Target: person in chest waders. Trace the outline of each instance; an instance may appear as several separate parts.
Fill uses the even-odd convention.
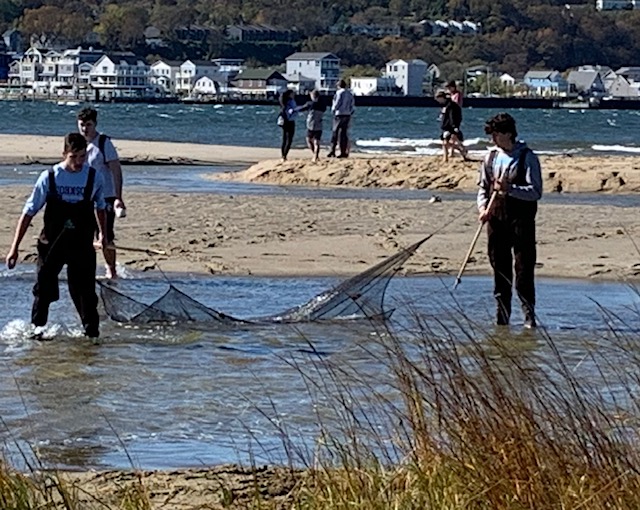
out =
[[[83,324],[85,335],[96,339],[99,335],[98,297],[95,290],[96,254],[93,242],[96,230],[98,231],[98,242],[104,247],[106,227],[105,201],[102,176],[86,164],[87,141],[80,133],[69,133],[64,141],[63,161],[40,175],[18,221],[14,238],[10,251],[6,258],[7,268],[12,269],[17,263],[19,246],[34,216],[44,207],[44,226],[38,240],[37,280],[33,290],[34,297],[31,320],[34,326],[41,327],[47,324],[49,305],[59,299],[58,275],[66,263],[69,292]]]
[[[497,303],[496,324],[508,326],[510,318],[514,268],[515,272],[515,288],[522,305],[525,328],[536,328],[534,271],[536,260],[536,246],[535,219],[538,201],[542,195],[542,180],[539,159],[524,142],[518,141],[515,119],[507,113],[501,113],[486,121],[485,132],[490,135],[496,146],[485,158],[480,170],[477,204],[479,213],[479,222],[487,222],[488,256],[494,272],[494,293]]]

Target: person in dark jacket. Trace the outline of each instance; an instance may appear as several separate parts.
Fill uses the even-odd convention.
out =
[[[458,150],[465,160],[467,159],[467,151],[463,144],[464,138],[463,134],[460,128],[462,120],[462,108],[448,96],[444,91],[439,91],[435,97],[438,103],[442,105],[441,116],[441,138],[443,149],[443,158],[444,162],[448,162],[450,154],[452,156],[454,150]]]
[[[296,122],[295,121],[296,115],[297,117],[298,108],[296,104],[294,90],[288,89],[282,93],[279,100],[280,104],[280,111],[278,124],[282,130],[282,139],[281,150],[282,162],[286,161],[294,139]]]
[[[94,338],[99,336],[98,300],[95,289],[96,263],[96,252],[94,246],[94,236],[97,228],[99,245],[103,248],[106,243],[106,203],[104,195],[104,183],[102,175],[86,163],[87,142],[81,133],[70,133],[65,138],[62,162],[41,173],[30,196],[27,200],[17,225],[12,245],[6,259],[7,268],[12,269],[16,265],[19,253],[19,246],[33,218],[44,207],[44,225],[37,244],[38,257],[36,282],[33,291],[34,298],[31,321],[36,328],[46,326],[50,304],[59,299],[58,277],[64,265],[67,264],[67,272],[69,293],[80,316],[86,336]]]
[[[536,262],[536,243],[535,220],[538,202],[542,195],[542,180],[539,159],[525,143],[517,140],[516,121],[507,113],[501,113],[488,120],[485,126],[485,133],[490,134],[496,146],[484,159],[480,171],[477,204],[480,222],[487,222],[488,256],[494,272],[494,294],[497,306],[496,321],[497,325],[508,325],[510,320],[512,291],[515,270],[515,288],[522,305],[525,329],[536,327],[534,270]]]
[[[319,159],[320,146],[323,128],[323,116],[327,108],[320,100],[320,95],[317,90],[313,90],[310,94],[310,100],[298,110],[301,112],[307,111],[306,127],[307,127],[306,139],[307,145],[312,152],[313,156],[312,161],[316,163]]]

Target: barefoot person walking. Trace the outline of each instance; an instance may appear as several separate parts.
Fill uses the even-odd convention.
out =
[[[479,222],[487,222],[488,256],[494,272],[494,294],[497,306],[496,321],[497,325],[508,325],[510,318],[514,267],[515,271],[515,288],[522,305],[525,329],[536,327],[534,270],[536,262],[536,246],[535,219],[538,201],[542,195],[542,180],[539,159],[525,143],[517,140],[516,121],[507,113],[501,113],[488,120],[485,126],[485,132],[490,135],[497,148],[491,151],[484,160],[480,170],[477,204],[479,213]],[[495,198],[491,202],[491,197],[495,192]]]
[[[97,110],[90,108],[85,108],[79,112],[77,118],[78,130],[85,138],[87,142],[87,163],[101,174],[104,182],[104,193],[107,204],[106,214],[107,214],[106,246],[103,250],[103,254],[106,264],[106,278],[117,278],[116,267],[116,251],[114,243],[115,237],[115,216],[122,217],[126,216],[126,207],[122,198],[123,179],[121,166],[117,152],[110,138],[106,135],[97,131]]]

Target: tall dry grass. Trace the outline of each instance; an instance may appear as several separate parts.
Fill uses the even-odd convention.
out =
[[[362,380],[342,364],[337,366],[328,361],[315,361],[319,377],[301,372],[313,394],[331,395],[335,411],[333,421],[317,416],[323,432],[314,453],[301,459],[315,474],[296,495],[294,507],[313,509],[469,509],[640,509],[640,425],[640,337],[624,324],[624,320],[602,310],[603,322],[611,326],[597,338],[583,341],[578,360],[574,351],[569,356],[543,328],[532,334],[506,337],[499,331],[479,333],[467,317],[460,318],[454,328],[440,324],[437,333],[424,318],[416,317],[417,333],[402,335],[388,329],[379,331],[376,359],[386,365],[397,401],[370,382],[365,404]]]

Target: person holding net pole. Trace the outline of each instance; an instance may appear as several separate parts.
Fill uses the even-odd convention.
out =
[[[480,169],[479,188],[477,199],[479,221],[487,226],[488,254],[494,275],[494,294],[496,301],[496,325],[508,325],[510,320],[512,292],[515,272],[515,289],[522,305],[525,328],[536,328],[535,303],[536,305],[534,274],[536,259],[536,243],[535,220],[538,202],[542,196],[542,179],[539,159],[525,143],[517,140],[516,120],[507,113],[499,113],[485,123],[485,132],[492,137],[496,147],[485,157]]]

